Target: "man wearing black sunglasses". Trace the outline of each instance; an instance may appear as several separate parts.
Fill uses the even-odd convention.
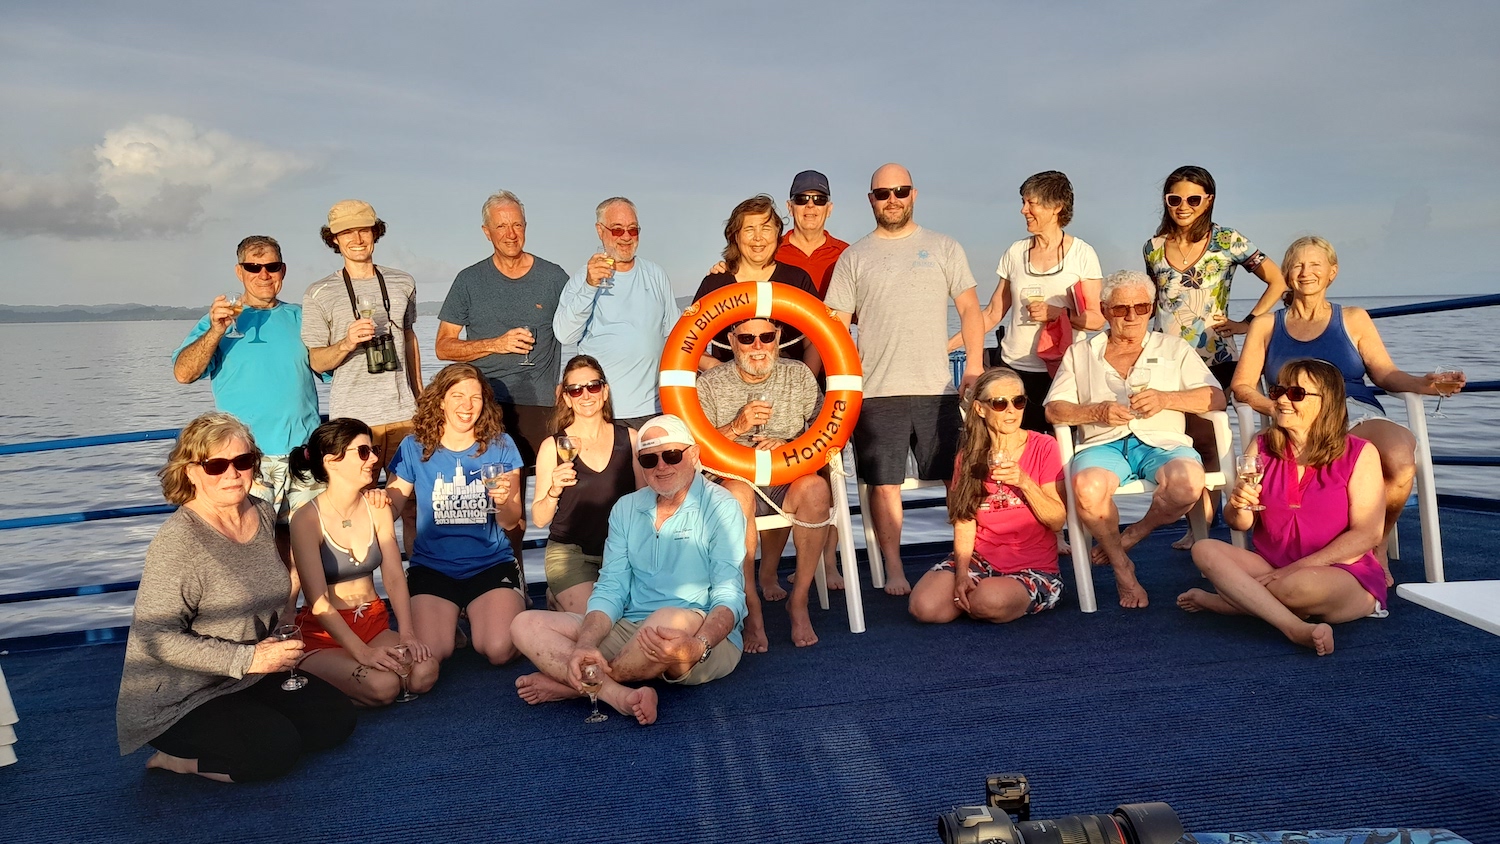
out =
[[[813,170],[798,172],[792,182],[787,208],[794,227],[782,236],[775,258],[779,262],[797,267],[807,272],[816,288],[820,298],[826,295],[835,264],[850,244],[827,233],[825,226],[833,208],[828,178],[823,173]]]
[[[899,488],[906,478],[907,451],[915,453],[920,479],[947,479],[951,476],[960,428],[958,392],[967,391],[983,370],[983,324],[973,276],[963,247],[950,237],[918,226],[912,219],[917,192],[909,172],[899,164],[885,164],[872,175],[869,198],[877,229],[848,248],[836,263],[825,301],[846,326],[858,318],[858,341],[864,377],[864,404],[853,435],[859,476],[872,486],[871,515],[885,564],[888,594],[903,595],[911,591],[901,561],[902,508]],[[947,361],[949,299],[956,304],[967,361],[961,385],[954,385]]]
[[[287,469],[287,455],[305,442],[319,423],[318,400],[307,348],[302,341],[302,306],[278,300],[287,273],[278,242],[269,236],[250,236],[239,242],[235,272],[243,291],[236,306],[220,295],[173,356],[173,375],[180,384],[191,384],[205,375],[209,376],[217,409],[231,413],[247,425],[264,455],[252,494],[272,503],[278,510],[279,541],[285,541],[284,528],[292,510],[316,496],[322,487],[292,477]]]
[[[1079,519],[1097,541],[1092,553],[1095,564],[1109,563],[1114,569],[1122,607],[1145,608],[1149,598],[1137,579],[1128,551],[1157,527],[1179,519],[1202,498],[1205,469],[1185,430],[1185,414],[1225,409],[1225,396],[1198,352],[1179,337],[1148,329],[1157,292],[1151,279],[1140,271],[1119,271],[1103,280],[1101,309],[1108,323],[1106,331],[1068,347],[1047,398],[1046,419],[1055,425],[1081,426],[1083,439],[1072,461],[1072,478]],[[1121,483],[1139,478],[1157,483],[1148,513],[1121,533],[1114,493]]]
[[[656,720],[658,696],[652,687],[624,685],[660,678],[672,684],[697,685],[728,675],[739,663],[742,645],[741,626],[745,616],[745,590],[741,567],[745,521],[738,503],[722,487],[706,482],[698,470],[699,449],[683,421],[674,415],[654,416],[642,426],[638,457],[649,485],[622,498],[612,508],[602,568],[584,616],[547,611],[528,611],[517,616],[511,628],[515,643],[540,671],[517,679],[518,696],[532,704],[580,697],[583,666],[596,663],[610,667],[598,698],[644,726]]]

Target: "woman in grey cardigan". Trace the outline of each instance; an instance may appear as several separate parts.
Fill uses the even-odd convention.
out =
[[[300,690],[282,691],[278,674],[294,667],[302,652],[302,642],[270,639],[280,619],[289,617],[292,588],[288,570],[275,547],[273,509],[249,494],[261,456],[246,426],[227,413],[201,415],[184,428],[160,476],[166,499],[181,506],[162,526],[147,551],[129,635],[117,707],[117,733],[122,756],[150,743],[157,751],[147,766],[229,782],[271,779],[288,772],[301,752],[336,747],[352,733],[356,715],[345,695],[314,676]]]

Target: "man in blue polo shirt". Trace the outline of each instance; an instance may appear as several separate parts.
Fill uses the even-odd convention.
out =
[[[239,242],[235,272],[244,289],[236,306],[220,295],[173,356],[173,373],[178,382],[189,385],[205,375],[209,376],[217,409],[232,414],[248,425],[263,456],[258,480],[252,494],[274,504],[280,524],[284,525],[292,510],[316,496],[319,488],[288,476],[287,454],[304,444],[319,423],[318,400],[308,354],[301,335],[302,307],[278,300],[287,270],[277,240],[267,236],[250,236]]]
[[[746,614],[744,579],[741,571],[746,523],[737,499],[716,484],[707,483],[698,471],[699,449],[685,424],[676,416],[662,414],[642,425],[638,457],[650,485],[618,500],[611,512],[602,568],[585,614],[530,610],[516,617],[511,638],[540,671],[517,679],[518,696],[532,704],[581,696],[583,667],[593,664],[606,667],[598,698],[644,725],[657,719],[657,693],[649,686],[632,688],[623,684],[659,678],[678,685],[701,684],[730,674],[741,660],[741,627]]]

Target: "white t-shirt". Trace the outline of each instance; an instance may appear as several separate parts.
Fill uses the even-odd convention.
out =
[[[1107,401],[1128,405],[1130,392],[1127,380],[1103,359],[1109,335],[1107,329],[1088,340],[1075,343],[1067,349],[1046,399],[1047,403],[1058,400],[1084,405]],[[1180,338],[1150,330],[1143,339],[1143,350],[1133,369],[1145,367],[1150,369],[1149,388],[1161,391],[1184,391],[1206,386],[1218,387],[1218,383],[1196,351]],[[1133,420],[1122,426],[1087,423],[1082,426],[1085,440],[1078,450],[1118,440],[1133,433],[1143,444],[1164,449],[1192,445],[1191,438],[1185,435],[1185,414],[1175,410],[1163,410],[1147,418]]]
[[[1102,279],[1101,267],[1094,248],[1075,236],[1063,256],[1060,270],[1053,274],[1053,267],[1033,268],[1028,264],[1027,255],[1032,242],[1030,237],[1015,242],[1001,257],[996,273],[1001,279],[1010,281],[1010,307],[1004,323],[1006,329],[1001,347],[1002,358],[1007,365],[1015,369],[1032,372],[1046,372],[1046,364],[1035,354],[1042,324],[1029,321],[1023,294],[1028,287],[1039,287],[1048,306],[1065,307],[1069,304],[1068,289],[1082,279]],[[1073,341],[1084,339],[1084,332],[1074,330]],[[1032,269],[1039,269],[1047,275],[1035,275]]]

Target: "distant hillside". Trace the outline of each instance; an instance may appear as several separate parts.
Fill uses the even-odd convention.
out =
[[[0,324],[15,323],[48,323],[71,322],[193,320],[197,320],[206,311],[202,308],[190,308],[142,305],[133,303],[125,304],[40,306],[16,306],[0,304]]]

